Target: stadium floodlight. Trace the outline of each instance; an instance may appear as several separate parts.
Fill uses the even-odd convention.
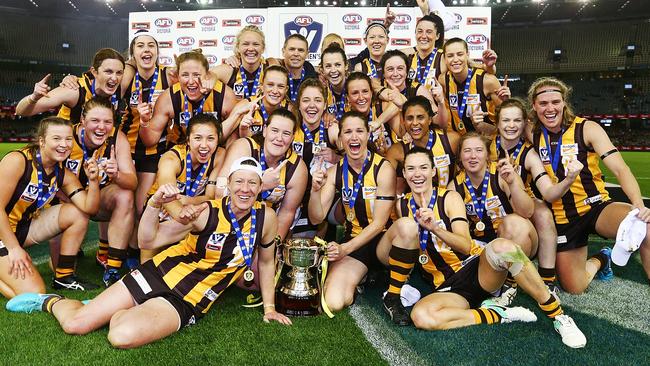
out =
[[[366,0],[362,0],[360,3],[361,6],[366,6]]]
[[[562,54],[562,50],[560,49],[555,49],[554,52],[555,55],[560,55]]]
[[[323,2],[323,5],[327,6],[328,5],[329,5],[328,1],[326,0]]]
[[[321,2],[322,1],[318,0],[315,2],[315,5],[320,6]]]

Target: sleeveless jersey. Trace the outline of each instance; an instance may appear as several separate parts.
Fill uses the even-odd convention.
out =
[[[84,158],[84,153],[80,138],[80,132],[82,128],[81,124],[77,124],[73,126],[73,133],[74,141],[70,155],[65,161],[65,167],[77,175],[82,186],[86,189],[88,188],[88,180],[83,168]],[[117,128],[113,127],[105,143],[95,149],[87,149],[87,158],[91,158],[98,149],[98,164],[110,158],[111,147],[115,145],[117,134],[119,131]],[[108,177],[104,171],[100,169],[99,178],[100,188],[103,188],[111,183]]]
[[[210,201],[209,216],[205,229],[199,232],[191,233],[179,243],[168,248],[154,257],[152,261],[167,286],[185,301],[205,315],[214,302],[226,288],[235,283],[246,269],[246,264],[227,210],[228,196],[222,199]],[[260,202],[255,202],[254,207],[257,211],[253,255],[255,249],[261,242],[265,218],[264,209],[265,205]],[[248,243],[252,222],[250,213],[237,221],[246,242]]]
[[[470,81],[465,110],[463,116],[459,116],[459,110],[462,104],[466,80],[463,80],[460,85],[456,82],[450,70],[445,75],[445,96],[448,102],[449,110],[451,117],[451,121],[450,128],[462,135],[469,131],[476,131],[472,123],[470,118],[473,106],[479,106],[482,111],[487,111],[488,114],[484,122],[493,124],[496,121],[495,112],[496,105],[484,91],[484,78],[486,74],[484,69],[470,68],[473,70],[472,77]]]
[[[599,166],[599,158],[595,151],[586,145],[584,137],[585,118],[576,117],[571,124],[561,136],[549,132],[550,149],[547,145],[542,132],[535,133],[533,144],[539,155],[546,171],[553,181],[557,182],[564,179],[566,175],[564,167],[571,159],[576,159],[584,165],[582,171],[562,198],[549,205],[554,215],[555,223],[560,224],[566,224],[588,212],[592,206],[609,200],[610,198],[605,186]],[[553,171],[551,160],[555,155],[559,138],[563,139],[560,154],[561,160],[558,164],[557,171]]]

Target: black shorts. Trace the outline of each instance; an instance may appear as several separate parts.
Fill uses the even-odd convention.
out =
[[[158,164],[160,157],[158,154],[154,155],[140,155],[132,154],[132,160],[134,161],[136,172],[151,173],[156,173],[158,168]]]
[[[349,254],[349,256],[358,260],[364,264],[368,268],[382,268],[384,267],[378,259],[376,254],[377,246],[379,242],[385,233],[386,232],[381,232],[360,248]],[[351,239],[346,238],[346,242]]]
[[[155,298],[161,298],[165,300],[175,309],[179,316],[180,320],[180,326],[187,326],[195,324],[202,314],[194,309],[195,308],[185,301],[177,294],[168,287],[154,266],[151,259],[125,275],[121,280],[132,296],[137,304],[141,304],[150,299]]]
[[[614,201],[610,200],[593,206],[591,208],[586,214],[577,218],[566,224],[556,224],[558,238],[557,239],[557,252],[561,252],[583,247],[587,246],[589,234],[596,233],[595,225],[597,220],[604,208]]]
[[[438,287],[434,292],[449,292],[457,294],[466,299],[472,309],[479,307],[483,301],[491,297],[492,295],[481,287],[478,276],[480,256],[477,256],[472,259],[462,268]]]

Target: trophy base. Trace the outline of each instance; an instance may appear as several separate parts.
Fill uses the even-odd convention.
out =
[[[279,291],[276,294],[276,305],[277,311],[288,316],[314,316],[320,314],[320,300],[318,294],[310,296],[299,297],[285,294]]]

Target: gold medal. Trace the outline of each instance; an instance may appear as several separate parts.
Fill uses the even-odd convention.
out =
[[[476,229],[481,232],[485,230],[485,224],[481,221],[479,221],[476,225]]]
[[[252,282],[255,276],[253,271],[251,269],[247,269],[244,273],[243,277],[246,282]]]
[[[351,222],[355,220],[355,216],[354,211],[352,208],[348,213],[347,215],[347,219],[350,223]]]
[[[423,265],[427,263],[429,260],[428,256],[425,254],[421,254],[419,257],[419,263]]]

